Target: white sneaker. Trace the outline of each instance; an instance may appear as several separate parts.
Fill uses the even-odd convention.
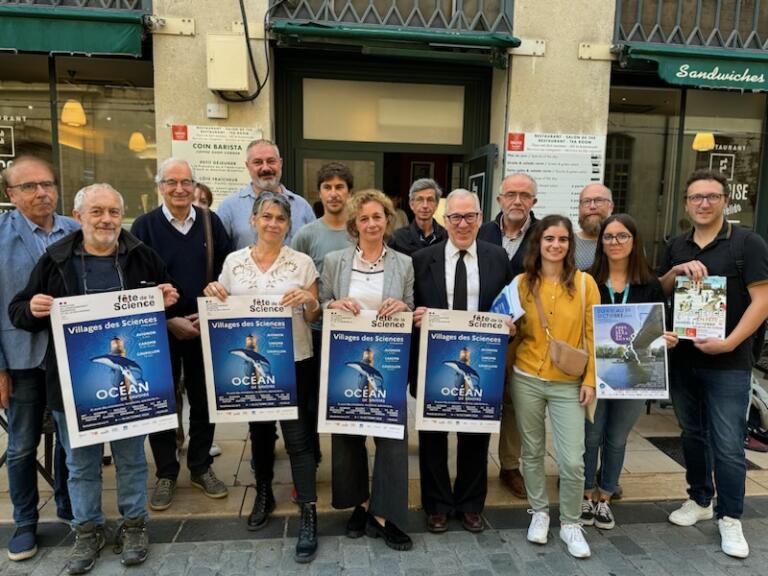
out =
[[[534,511],[529,509],[528,512],[532,517],[527,534],[527,540],[530,542],[543,545],[547,543],[550,520],[548,512],[542,511]]]
[[[211,457],[216,457],[222,454],[222,449],[215,443],[211,445],[209,452],[209,453]]]
[[[561,524],[560,533],[560,538],[567,546],[568,551],[574,558],[588,558],[591,554],[590,548],[584,537],[584,530],[580,524],[572,523],[567,524]]]
[[[721,548],[724,553],[735,558],[746,558],[749,554],[749,546],[743,535],[742,526],[740,520],[725,516],[718,521],[718,526],[721,537]]]
[[[668,520],[672,523],[681,526],[692,526],[701,520],[708,520],[713,518],[713,508],[712,503],[707,507],[702,507],[693,500],[689,499],[684,502],[680,508],[674,511],[669,515]]]

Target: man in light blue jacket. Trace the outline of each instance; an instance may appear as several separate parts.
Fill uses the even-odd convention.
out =
[[[0,407],[5,409],[8,422],[7,464],[10,496],[13,504],[16,530],[8,545],[8,559],[19,561],[33,557],[37,551],[36,533],[38,520],[37,455],[46,404],[45,372],[42,367],[48,344],[48,334],[44,332],[33,334],[13,327],[8,316],[8,306],[15,294],[24,288],[36,263],[49,245],[71,233],[79,227],[75,220],[55,214],[58,193],[54,168],[44,160],[31,156],[21,156],[0,174],[0,192],[5,192],[17,209],[0,215],[0,244],[5,258],[0,276]],[[67,473],[62,450],[57,438],[56,448],[55,495],[58,516],[67,520],[71,519],[71,510],[66,484]]]

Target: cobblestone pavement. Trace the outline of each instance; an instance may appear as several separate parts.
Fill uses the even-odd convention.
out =
[[[744,521],[745,533],[751,545],[751,556],[745,561],[729,558],[720,551],[717,527],[714,521],[704,522],[695,527],[681,529],[666,522],[666,514],[679,503],[616,504],[615,509],[618,526],[610,532],[587,528],[587,538],[592,548],[592,559],[572,560],[559,540],[554,522],[546,547],[526,543],[525,533],[528,517],[524,510],[488,509],[486,516],[489,528],[478,536],[464,531],[454,521],[449,532],[439,535],[423,533],[423,517],[415,512],[410,520],[415,549],[401,554],[388,549],[381,540],[362,538],[353,541],[341,535],[345,518],[342,514],[326,515],[321,524],[320,550],[314,562],[308,565],[297,565],[292,558],[297,518],[275,518],[263,533],[248,533],[240,519],[198,519],[182,521],[156,521],[152,523],[150,556],[144,566],[124,569],[108,545],[91,575],[164,576],[266,575],[355,576],[361,575],[406,576],[584,575],[589,576],[732,576],[768,574],[768,498],[749,499]],[[34,559],[20,563],[8,562],[4,549],[0,561],[0,574],[6,576],[27,574],[47,576],[63,573],[71,537],[64,525],[45,525],[40,528],[42,549]],[[4,545],[11,531],[6,525],[0,531],[0,543]]]

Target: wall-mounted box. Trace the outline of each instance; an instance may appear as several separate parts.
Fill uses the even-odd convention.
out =
[[[248,57],[245,37],[241,34],[209,33],[207,37],[207,82],[209,90],[244,91],[249,91],[249,76]]]

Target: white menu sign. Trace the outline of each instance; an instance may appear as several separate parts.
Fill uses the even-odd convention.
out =
[[[213,209],[217,208],[221,200],[250,182],[250,177],[245,165],[247,147],[250,142],[263,137],[261,129],[249,127],[236,127],[212,125],[188,125],[180,124],[171,126],[172,136],[172,156],[189,162],[193,169],[197,180],[210,188],[213,195]]]
[[[538,183],[537,203],[534,210],[538,218],[550,214],[567,215],[576,226],[578,219],[578,199],[581,189],[589,183],[603,183],[606,135],[542,133],[526,132],[513,133],[509,132],[507,140],[505,170],[505,176],[519,172],[524,172],[532,176]]]

